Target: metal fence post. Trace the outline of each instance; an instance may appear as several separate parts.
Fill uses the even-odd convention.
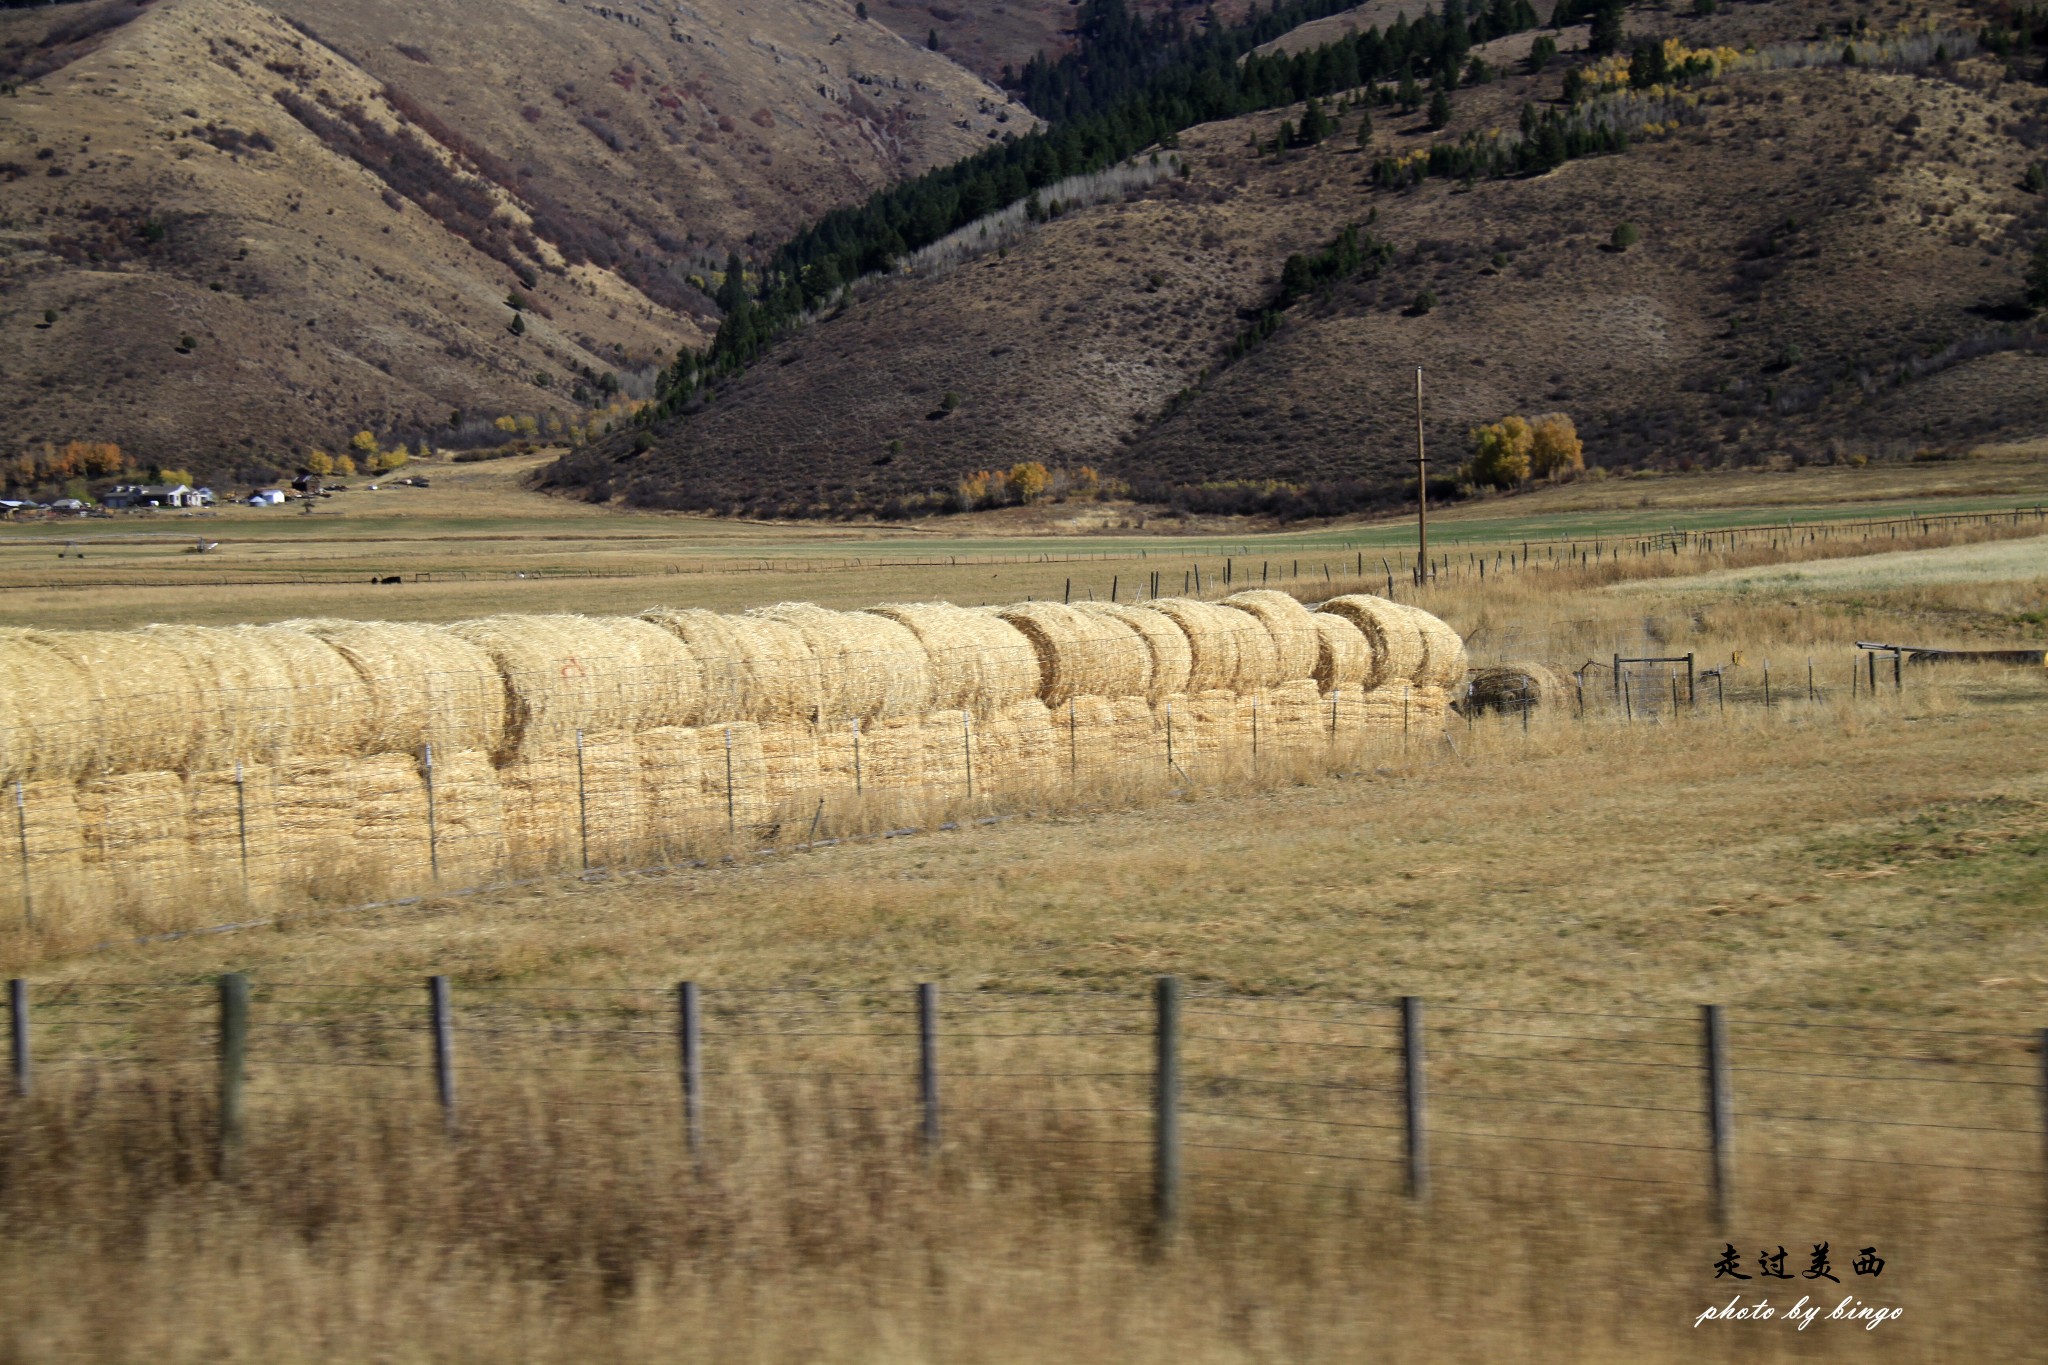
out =
[[[922,1147],[929,1158],[937,1153],[940,1140],[940,1110],[937,1047],[937,988],[935,983],[920,983],[915,990],[919,1047],[919,1092],[922,1112],[921,1135]]]
[[[1178,1040],[1180,1004],[1180,987],[1176,976],[1160,976],[1155,982],[1156,1059],[1154,1157],[1154,1198],[1155,1230],[1162,1241],[1170,1239],[1178,1222],[1180,1203],[1181,1161],[1179,1115],[1180,1074]]]
[[[724,745],[725,789],[729,836],[736,832],[735,795],[734,789],[732,732],[729,724],[723,731]]]
[[[452,1053],[452,1023],[448,977],[436,974],[428,979],[429,1007],[437,1097],[440,1104],[446,1129],[452,1136],[456,1127],[456,1097]]]
[[[27,1099],[31,1092],[31,1058],[28,983],[23,977],[9,980],[8,999],[13,1078],[16,1096]]]
[[[438,883],[439,875],[436,800],[432,743],[423,744],[423,773],[426,801],[427,829],[429,839],[430,871],[431,880]]]
[[[225,1181],[234,1175],[243,1136],[247,1038],[251,987],[245,974],[228,972],[218,979],[219,1021],[219,1106],[216,1155],[216,1175]]]
[[[250,878],[245,776],[242,763],[238,760],[235,766],[235,783],[237,807],[237,825],[240,869],[245,896],[249,892]]]
[[[1705,1053],[1708,1115],[1713,1169],[1712,1174],[1716,1216],[1726,1218],[1732,1193],[1733,1125],[1732,1090],[1729,1073],[1725,1018],[1721,1005],[1705,1005],[1703,1009],[1703,1029]]]
[[[579,727],[575,734],[575,756],[578,799],[580,860],[582,869],[587,872],[590,867],[586,776],[583,732]]]
[[[28,832],[24,783],[18,779],[14,785],[18,840],[21,859],[21,875],[24,921],[27,927],[33,929],[35,925],[33,902],[29,836]]]
[[[1428,1191],[1428,1169],[1426,1123],[1425,1061],[1422,1029],[1422,1000],[1417,996],[1402,996],[1400,1002],[1402,1039],[1406,1156],[1408,1193],[1414,1200],[1426,1199]]]
[[[864,788],[862,765],[860,720],[856,718],[851,722],[853,751],[854,771],[857,796],[863,794]]]
[[[702,1165],[702,1119],[701,1014],[698,984],[692,981],[684,981],[678,984],[678,1019],[681,1080],[683,1095],[686,1144],[693,1160]]]
[[[963,709],[962,715],[963,757],[965,773],[965,793],[968,800],[972,801],[974,794],[973,765],[973,751],[971,730],[970,713]]]

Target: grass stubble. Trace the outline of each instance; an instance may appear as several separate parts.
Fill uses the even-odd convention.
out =
[[[1295,1360],[2040,1359],[2043,1202],[2031,1088],[1807,1080],[1816,1072],[2030,1079],[2047,984],[2048,794],[2037,729],[2048,678],[2011,669],[1913,674],[1904,696],[1847,697],[1848,643],[1880,622],[1977,639],[2041,606],[2041,577],[1729,593],[1679,580],[1629,594],[1535,576],[1487,585],[1443,584],[1422,601],[1464,629],[1519,619],[1560,664],[1652,616],[1675,652],[1819,655],[1826,695],[1761,707],[1753,667],[1733,671],[1729,708],[1638,721],[1489,718],[1328,777],[1082,793],[998,825],[590,880],[568,879],[98,953],[17,931],[0,948],[44,998],[126,1003],[98,1034],[49,1007],[51,1050],[137,1060],[45,1069],[35,1099],[0,1109],[0,1274],[15,1288],[0,1324],[0,1360]],[[1431,1002],[1439,1173],[1426,1206],[1404,1198],[1385,1128],[1287,1131],[1194,1118],[1187,1216],[1170,1247],[1148,1236],[1142,992],[1156,973],[1178,973],[1241,1033],[1327,1043],[1353,1027],[1267,1020],[1278,996],[1309,1017],[1359,1019],[1404,992]],[[1731,1009],[1739,1063],[1772,1069],[1738,1076],[1738,1112],[1888,1118],[1888,1126],[1742,1120],[1734,1207],[1712,1211],[1698,1116],[1542,1106],[1537,1099],[1698,1109],[1697,1072],[1601,1065],[1628,1054],[1691,1061],[1692,1010],[1710,1000]],[[1843,1286],[1795,1279],[1769,1298],[1781,1309],[1812,1287],[1905,1309],[1884,1327],[1692,1322],[1734,1292],[1711,1274],[1721,1246],[1787,1248],[1793,1275],[1825,1238]],[[208,978],[246,969],[259,987],[249,1138],[232,1181],[213,1176]],[[687,976],[707,985],[714,1076],[701,1169],[682,1144],[661,986]],[[934,1160],[919,1154],[902,1015],[913,981],[940,981],[949,1012],[947,1139]],[[441,1131],[413,1012],[426,973],[447,972],[467,1003],[460,1134]],[[1390,1124],[1389,1100],[1254,1102],[1212,1080],[1248,1060],[1191,1042],[1192,1106]],[[799,985],[857,1022],[846,1037],[749,1037],[745,988]],[[635,1031],[636,1065],[563,1027],[491,1034],[489,1008],[571,1008],[625,985],[610,1021]],[[1388,1055],[1302,1046],[1257,1053],[1273,1085],[1387,1082]],[[1070,1038],[974,1037],[1002,1008],[1039,1009]],[[1351,1166],[1227,1145],[1372,1155]],[[1452,1095],[1492,1091],[1532,1102],[1461,1110]],[[1889,1261],[1875,1282],[1846,1268],[1866,1244]],[[1941,1029],[1943,1034],[1823,1031],[1816,1024]],[[402,1067],[286,1067],[284,1061],[403,1062]],[[1459,1039],[1485,1019],[1522,1038]],[[1050,1081],[1042,1073],[1095,1071],[1123,1079]],[[1484,1011],[1594,1011],[1599,1020]]]

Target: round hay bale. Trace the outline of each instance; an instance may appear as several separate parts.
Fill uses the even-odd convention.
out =
[[[1423,657],[1413,676],[1416,684],[1446,690],[1462,682],[1466,674],[1466,656],[1462,638],[1446,623],[1432,614],[1403,603],[1402,608],[1413,620],[1422,643]]]
[[[1052,714],[1043,703],[1031,698],[1001,709],[981,725],[976,735],[976,779],[978,791],[985,785],[990,792],[1031,793],[1052,784],[1057,774]]]
[[[930,706],[941,709],[965,709],[984,715],[1035,697],[1040,683],[1038,657],[1030,640],[1012,624],[987,610],[962,608],[944,602],[877,606],[867,611],[902,625],[914,635],[926,653],[931,681]]]
[[[665,727],[641,733],[635,740],[641,775],[642,800],[647,811],[650,855],[667,862],[694,846],[711,827],[713,811],[704,768],[705,745],[702,733],[695,729]],[[722,829],[723,809],[722,800],[716,812]]]
[[[269,762],[282,752],[349,752],[362,720],[366,691],[351,664],[324,641],[301,633],[258,627],[215,628],[181,625],[151,625],[139,632],[178,653],[195,685],[186,707],[196,730],[190,762],[196,768],[226,768],[236,762]]]
[[[1317,655],[1313,678],[1324,694],[1347,688],[1356,691],[1364,688],[1373,668],[1373,654],[1371,645],[1364,633],[1347,618],[1333,613],[1316,612],[1307,614],[1316,635]]]
[[[1371,691],[1402,681],[1412,681],[1423,658],[1423,645],[1416,622],[1409,612],[1385,598],[1364,594],[1341,596],[1327,601],[1317,610],[1347,619],[1363,633],[1371,648],[1372,666],[1360,683]]]
[[[29,883],[38,895],[48,891],[55,880],[76,878],[81,871],[86,846],[77,787],[69,781],[33,780],[23,782],[19,806],[11,786],[0,808],[0,895],[17,905],[23,888],[22,862],[23,842],[27,845]]]
[[[795,629],[814,662],[818,698],[809,710],[791,714],[807,720],[869,719],[918,714],[931,704],[932,683],[927,652],[913,631],[899,622],[868,613],[831,611],[808,603],[785,603],[749,612],[747,619]],[[782,718],[763,715],[758,720]]]
[[[1273,676],[1261,685],[1276,686],[1312,677],[1317,663],[1318,643],[1311,613],[1294,597],[1276,590],[1249,590],[1225,598],[1218,605],[1249,614],[1261,625],[1272,641],[1275,657]]]
[[[1163,598],[1146,603],[1144,609],[1166,615],[1188,641],[1191,659],[1186,691],[1191,694],[1220,690],[1235,690],[1241,672],[1240,639],[1254,635],[1270,649],[1270,638],[1240,612],[1229,612],[1213,604],[1189,599]]]
[[[137,772],[88,779],[78,787],[78,803],[87,864],[105,868],[111,875],[117,895],[132,902],[153,903],[167,897],[176,881],[191,874],[194,867],[186,783],[176,772]]]
[[[790,624],[757,616],[728,616],[702,609],[655,608],[639,617],[681,638],[698,664],[700,679],[699,724],[706,726],[772,719],[807,719],[819,712],[821,700],[817,661],[803,634]]]
[[[1148,688],[1152,654],[1139,633],[1114,619],[1054,603],[1025,603],[998,608],[997,614],[1017,628],[1032,643],[1040,669],[1039,699],[1054,708],[1077,696],[1142,696]]]
[[[1117,621],[1137,633],[1143,640],[1150,657],[1149,684],[1143,694],[1153,703],[1185,690],[1193,663],[1193,655],[1186,635],[1170,617],[1144,607],[1102,603],[1077,605],[1077,610]]]
[[[644,620],[563,615],[511,615],[461,622],[447,629],[489,654],[503,681],[505,712],[501,756],[573,740],[576,733],[633,732],[666,726],[685,726],[695,719],[701,704],[701,675],[688,647],[674,634]]]
[[[281,850],[278,837],[274,772],[267,764],[245,764],[240,767],[197,773],[188,778],[186,799],[195,860],[222,892],[245,894],[257,900],[277,890]]]
[[[329,643],[356,670],[366,692],[362,726],[351,747],[354,754],[417,753],[429,742],[440,750],[480,749],[494,754],[502,751],[506,710],[503,679],[488,653],[442,627],[419,624],[323,619],[284,622],[272,629],[298,631]]]
[[[882,791],[899,793],[920,790],[925,784],[925,738],[921,719],[899,717],[861,724],[857,736],[857,756],[860,791],[866,795]]]
[[[1494,711],[1514,712],[1527,707],[1546,709],[1569,707],[1575,694],[1573,684],[1543,664],[1532,662],[1513,662],[1472,670],[1468,675],[1467,706],[1477,712]]]
[[[753,722],[736,722],[700,728],[701,773],[704,789],[714,809],[714,827],[722,833],[729,823],[733,832],[743,836],[770,818],[772,807],[767,788],[768,777],[761,725]]]
[[[362,900],[388,890],[418,888],[430,880],[425,786],[418,760],[408,753],[388,753],[359,758],[288,758],[280,765],[276,802],[277,831],[293,884],[322,900]]]
[[[815,798],[820,784],[820,755],[816,727],[809,721],[766,722],[759,727],[765,795],[771,804],[787,807],[801,804],[805,797]]]
[[[0,780],[33,782],[70,780],[101,767],[102,741],[88,681],[82,669],[66,655],[41,642],[33,629],[0,629]]]
[[[233,630],[262,638],[262,647],[276,658],[279,671],[290,681],[289,731],[282,749],[300,755],[362,752],[371,708],[371,691],[354,663],[322,637],[302,630],[273,626],[241,626]],[[274,760],[276,752],[266,752],[257,756],[266,763]]]
[[[85,707],[82,723],[69,726],[72,743],[64,746],[64,767],[81,776],[138,771],[185,772],[203,752],[206,737],[198,701],[204,680],[194,673],[185,649],[147,631],[38,631],[31,638],[69,667],[53,670],[48,685],[72,684]]]
[[[504,796],[500,776],[489,754],[477,750],[435,751],[430,775],[435,817],[434,852],[442,885],[465,886],[486,883],[503,874],[509,862]]]
[[[966,796],[975,738],[971,716],[963,710],[937,710],[925,714],[920,720],[924,746],[924,783],[928,797],[942,803],[949,802]]]

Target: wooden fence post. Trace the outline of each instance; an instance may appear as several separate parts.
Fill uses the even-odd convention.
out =
[[[916,1005],[919,1046],[918,1074],[921,1109],[921,1140],[923,1149],[928,1158],[936,1155],[940,1141],[940,1120],[937,1045],[937,988],[935,983],[920,983],[916,990]]]
[[[678,986],[678,1028],[686,1142],[689,1153],[701,1169],[702,1147],[701,1015],[698,984],[692,981],[683,981]]]
[[[1402,1039],[1407,1188],[1409,1196],[1417,1200],[1427,1199],[1428,1173],[1426,1117],[1425,1060],[1422,1030],[1422,1000],[1417,996],[1402,996],[1400,1002]]]
[[[219,1106],[216,1154],[216,1175],[223,1180],[233,1178],[243,1137],[244,1100],[250,995],[248,978],[242,973],[227,973],[218,979],[219,1019],[218,1047],[219,1077]]]
[[[22,978],[14,978],[9,981],[8,998],[13,1079],[16,1096],[24,1099],[30,1096],[32,1084],[28,982]]]
[[[1729,1070],[1725,1018],[1721,1005],[1705,1005],[1702,1018],[1706,1068],[1707,1102],[1712,1161],[1712,1179],[1716,1216],[1726,1219],[1732,1195],[1733,1126],[1733,1101]]]
[[[456,1096],[452,1054],[452,1025],[448,977],[436,974],[428,979],[429,1009],[437,1096],[440,1104],[446,1129],[452,1136],[456,1128]]]
[[[1178,1109],[1180,1085],[1178,1038],[1181,988],[1175,976],[1160,976],[1155,983],[1156,1058],[1155,1094],[1154,1187],[1155,1231],[1162,1242],[1170,1240],[1177,1225],[1180,1208],[1181,1158]]]

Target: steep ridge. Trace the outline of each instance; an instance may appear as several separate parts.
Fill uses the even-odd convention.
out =
[[[221,473],[278,466],[362,428],[416,438],[445,428],[453,416],[555,412],[576,423],[619,377],[630,391],[681,345],[702,343],[717,310],[694,282],[732,247],[788,228],[899,176],[954,159],[1034,120],[991,87],[830,0],[746,12],[735,5],[567,5],[536,0],[423,8],[366,0],[271,8],[244,0],[102,0],[93,4],[0,14],[0,63],[20,85],[0,110],[0,405],[12,449],[74,439],[117,441],[137,460]]]
[[[2022,184],[2048,136],[2048,101],[1986,58],[1886,70],[1838,63],[1839,46],[1817,43],[1798,68],[1738,64],[1638,131],[1633,148],[1532,175],[1388,187],[1381,163],[1497,129],[1512,135],[1525,103],[1555,111],[1569,60],[1532,75],[1512,64],[1529,48],[1526,34],[1482,50],[1495,79],[1456,91],[1449,127],[1433,132],[1421,112],[1378,103],[1369,147],[1358,146],[1356,109],[1318,146],[1273,152],[1281,123],[1305,118],[1303,105],[1189,130],[1173,153],[1188,169],[1116,203],[1074,210],[955,268],[892,282],[788,340],[700,411],[569,463],[564,481],[645,504],[802,515],[940,510],[977,471],[1032,460],[1124,478],[1151,496],[1229,506],[1332,511],[1398,495],[1411,467],[1413,367],[1432,371],[1428,435],[1445,468],[1463,458],[1475,423],[1562,409],[1577,419],[1591,462],[1610,465],[1898,455],[2033,429],[2047,370],[2018,303],[2024,266],[2048,215]],[[1279,291],[1285,258],[1320,248],[1350,223],[1392,248],[1391,262],[1290,308],[1278,332],[1241,355],[1240,338]],[[1740,6],[1733,30],[1758,44],[1806,38],[1825,6]],[[1715,41],[1720,18],[1658,14],[1630,19],[1694,49]],[[1624,222],[1640,240],[1616,246]]]

